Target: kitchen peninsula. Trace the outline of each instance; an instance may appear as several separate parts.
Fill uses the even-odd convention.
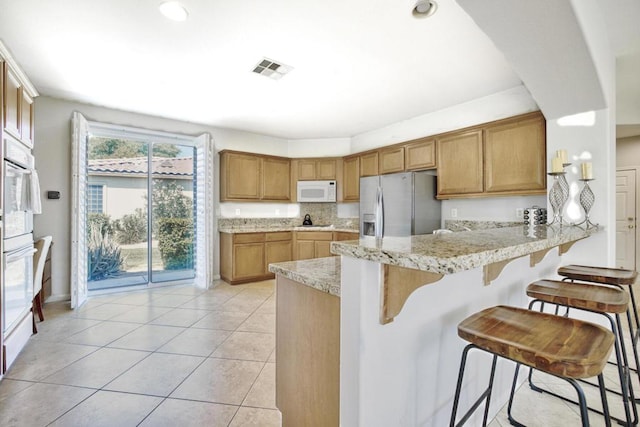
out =
[[[340,425],[357,426],[440,426],[448,424],[460,356],[464,343],[457,336],[456,325],[468,315],[488,306],[499,304],[525,306],[528,302],[523,288],[534,280],[553,276],[563,254],[574,244],[593,233],[577,227],[542,227],[534,229],[514,227],[402,238],[367,239],[332,243],[331,251],[343,256],[329,265],[321,260],[292,262],[272,265],[268,268],[277,275],[277,294],[283,289],[289,303],[306,304],[325,300],[326,310],[281,305],[281,300],[277,299],[277,358],[293,357],[291,365],[277,362],[276,385],[278,403],[289,400],[283,393],[296,393],[296,399],[324,405],[315,383],[307,382],[306,372],[322,377],[317,371],[327,367],[334,374],[339,367],[339,409],[334,405]],[[499,363],[490,415],[494,416],[507,398],[513,366],[505,362]],[[484,359],[475,355],[471,361],[477,369],[466,383],[461,402],[469,401],[479,394],[486,384]],[[305,314],[304,325],[286,328],[280,323],[290,309]],[[295,373],[289,370],[305,365],[294,359],[304,354],[309,358],[305,369]],[[292,354],[287,344],[292,341],[309,351]],[[291,425],[287,407],[279,407],[283,415],[283,426]],[[297,288],[302,293],[300,299],[292,298]]]

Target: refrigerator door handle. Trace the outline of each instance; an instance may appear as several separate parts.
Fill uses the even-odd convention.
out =
[[[375,238],[382,238],[383,236],[384,221],[383,194],[382,187],[378,186],[376,194],[375,219]]]

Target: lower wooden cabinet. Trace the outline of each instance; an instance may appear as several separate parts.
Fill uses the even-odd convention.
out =
[[[282,427],[315,426],[338,426],[340,409],[340,298],[293,281],[279,275],[276,280],[276,406],[282,412]]]
[[[310,232],[304,231],[296,231],[294,238],[294,260],[301,260],[334,256],[330,251],[330,245],[332,241],[355,240],[359,238],[359,232],[327,231]]]
[[[333,232],[329,231],[321,231],[315,232],[300,231],[295,232],[294,245],[295,260],[300,260],[325,257],[331,256],[330,249],[330,244],[333,239]]]
[[[220,264],[221,278],[231,284],[235,284],[268,279],[275,276],[267,270],[270,263],[289,261],[292,259],[292,232],[274,232],[272,233],[220,233]]]

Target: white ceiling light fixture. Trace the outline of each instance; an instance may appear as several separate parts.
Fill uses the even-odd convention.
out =
[[[424,0],[417,0],[416,4],[412,11],[412,15],[416,18],[426,18],[432,16],[436,11],[438,7],[436,1]]]
[[[186,20],[188,16],[188,11],[183,5],[176,1],[167,1],[160,4],[159,7],[160,12],[167,18],[171,20],[181,22]]]

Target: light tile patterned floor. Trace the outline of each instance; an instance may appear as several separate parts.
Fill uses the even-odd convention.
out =
[[[274,280],[231,286],[221,281],[209,291],[184,286],[115,294],[91,298],[80,310],[71,311],[65,303],[45,304],[46,321],[38,324],[39,333],[32,338],[0,384],[0,426],[119,426],[280,426],[280,414],[275,407],[275,313]],[[550,396],[537,393],[524,386],[517,392],[514,412],[519,420],[529,426],[560,427],[579,425],[578,409]],[[561,391],[565,386],[554,378],[539,376],[539,382]],[[489,427],[509,426],[504,407]],[[615,415],[622,415],[621,406],[611,398],[610,404]],[[608,384],[617,383],[614,369],[607,368]],[[592,426],[604,425],[603,418],[591,413]],[[588,397],[593,396],[593,391],[587,389]]]
[[[45,304],[45,322],[38,323],[39,333],[33,337],[0,383],[0,426],[119,426],[280,426],[280,414],[275,407],[275,313],[274,280],[235,286],[220,282],[213,289],[206,291],[184,286],[106,295],[92,298],[79,310],[72,312],[65,303]]]

